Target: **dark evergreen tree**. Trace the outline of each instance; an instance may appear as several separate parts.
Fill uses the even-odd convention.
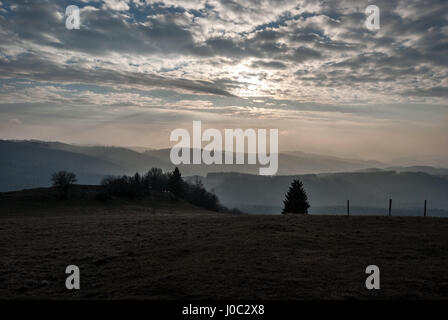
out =
[[[169,191],[171,191],[177,199],[183,195],[185,188],[185,183],[182,178],[179,169],[176,167],[175,169],[170,175],[168,183]]]
[[[287,194],[286,194],[284,202],[284,208],[282,212],[284,214],[288,213],[303,214],[307,214],[309,206],[307,195],[302,183],[300,180],[296,179],[292,183]]]

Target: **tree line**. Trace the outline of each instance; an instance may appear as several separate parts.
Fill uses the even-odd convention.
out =
[[[156,196],[162,193],[167,193],[173,197],[173,200],[183,199],[196,206],[213,211],[230,213],[241,213],[236,209],[231,210],[220,204],[218,197],[213,193],[206,190],[201,180],[196,176],[193,183],[188,182],[184,180],[177,166],[173,171],[164,172],[159,168],[153,168],[144,174],[136,173],[132,176],[123,175],[121,176],[107,176],[101,181],[102,191],[101,199],[106,200],[116,197],[125,198],[131,200],[138,200],[152,195]],[[76,175],[73,173],[65,171],[60,171],[53,174],[52,179],[53,186],[59,190],[59,196],[63,199],[67,198],[72,185],[77,182]]]
[[[238,209],[231,210],[220,204],[218,197],[213,193],[206,190],[201,180],[196,176],[194,183],[185,182],[177,166],[172,172],[164,172],[159,168],[153,168],[143,175],[136,173],[132,176],[123,175],[118,177],[114,176],[109,176],[104,178],[101,183],[104,193],[103,198],[120,197],[124,197],[133,200],[145,197],[155,193],[161,193],[168,192],[173,195],[176,201],[181,198],[195,205],[212,211],[240,213]],[[283,214],[307,214],[310,206],[308,201],[307,194],[301,181],[297,179],[292,182],[285,198],[284,203]],[[51,179],[54,187],[59,190],[61,198],[66,199],[73,184],[77,182],[76,175],[73,173],[65,171],[60,171],[53,174]]]
[[[176,200],[181,198],[195,205],[212,211],[241,213],[236,209],[231,210],[220,204],[218,197],[213,193],[206,190],[201,180],[196,176],[194,183],[185,182],[177,166],[172,172],[164,172],[159,168],[152,168],[146,174],[142,175],[137,172],[132,176],[123,175],[118,177],[114,176],[108,176],[103,179],[101,183],[105,198],[116,197],[124,197],[132,200],[145,197],[155,193],[170,192]],[[310,206],[308,201],[307,194],[301,181],[297,179],[294,179],[285,197],[282,214],[307,214]],[[53,174],[51,179],[54,187],[59,190],[61,198],[66,199],[73,184],[77,182],[75,173],[64,171],[60,171]]]

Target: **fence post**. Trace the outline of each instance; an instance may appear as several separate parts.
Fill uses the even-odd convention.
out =
[[[428,216],[427,215],[427,200],[425,200],[424,203],[424,217]]]
[[[350,216],[350,203],[348,199],[347,202],[347,215]]]
[[[391,216],[392,204],[392,199],[389,199],[389,216]]]

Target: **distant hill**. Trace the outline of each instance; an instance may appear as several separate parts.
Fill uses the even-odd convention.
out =
[[[56,142],[28,141],[8,141],[0,140],[0,191],[6,191],[19,190],[28,188],[45,187],[50,185],[50,177],[53,172],[60,170],[68,170],[76,173],[79,183],[86,184],[99,184],[105,175],[115,175],[132,174],[136,172],[145,172],[152,167],[159,167],[165,170],[170,170],[174,167],[168,162],[164,162],[155,157],[121,147],[87,146],[72,145]]]
[[[53,172],[60,170],[68,170],[76,172],[79,180],[87,184],[97,184],[105,174],[124,172],[126,169],[118,164],[103,158],[93,156],[60,148],[55,148],[53,144],[40,142],[24,141],[19,142],[13,141],[0,141],[0,191],[16,190],[50,185],[50,177]]]
[[[420,166],[425,165],[423,166],[442,167],[448,167],[448,158],[443,156],[432,156],[416,154],[410,157],[402,157],[395,159],[391,160],[390,163],[395,166],[404,166],[409,167],[416,166]]]
[[[56,142],[0,140],[0,191],[18,190],[28,188],[48,186],[50,175],[55,171],[64,169],[75,172],[80,183],[87,184],[99,184],[104,175],[112,175],[131,174],[137,172],[145,172],[152,167],[158,167],[164,170],[172,170],[174,166],[170,161],[170,149],[153,150],[141,149],[141,152],[121,147],[97,146],[80,146]],[[383,168],[387,165],[378,162],[335,158],[298,152],[288,154],[284,153],[279,154],[279,169],[278,174],[282,175],[333,172],[355,171],[375,167]],[[237,172],[253,174],[258,174],[258,165],[180,165],[179,167],[184,176],[191,175],[205,175],[212,172]]]
[[[244,165],[179,165],[183,177],[202,176],[206,189],[215,191],[222,204],[231,208],[235,207],[245,212],[258,213],[277,213],[281,211],[283,197],[292,179],[298,176],[303,180],[311,201],[311,213],[338,213],[345,212],[346,199],[351,200],[353,210],[362,213],[384,213],[390,196],[394,199],[394,212],[406,214],[420,214],[423,202],[426,198],[434,214],[444,215],[448,207],[448,169],[425,166],[399,167],[390,167],[379,162],[337,158],[305,153],[297,151],[279,154],[279,175],[272,177],[258,176],[258,166]],[[105,175],[130,175],[136,172],[145,172],[152,167],[158,167],[166,171],[174,168],[169,159],[170,149],[152,150],[143,149],[139,152],[121,147],[87,146],[72,145],[56,142],[28,141],[0,141],[0,191],[8,191],[50,186],[50,175],[59,170],[68,170],[76,173],[80,184],[99,184]]]
[[[379,161],[373,160],[364,160],[343,158],[326,155],[322,155],[310,153],[306,153],[301,151],[294,151],[292,152],[285,152],[286,155],[291,155],[298,159],[300,159],[304,162],[306,161],[311,166],[318,166],[322,168],[327,168],[327,172],[347,171],[351,171],[358,170],[362,168],[383,168],[387,166],[387,165]],[[318,172],[314,171],[308,173],[320,173],[322,170]]]
[[[357,172],[371,172],[369,173],[378,172],[386,172],[391,171],[399,173],[413,172],[416,173],[426,173],[432,175],[444,177],[448,177],[448,170],[447,168],[443,168],[427,166],[408,166],[410,167],[402,166],[396,166],[392,167],[388,167],[383,169],[379,168],[372,168],[360,170]]]
[[[237,208],[250,213],[280,213],[282,208],[282,202],[292,180],[298,178],[302,180],[308,195],[311,206],[310,213],[342,214],[346,213],[346,201],[350,200],[353,214],[387,214],[389,197],[393,199],[393,213],[403,215],[422,215],[424,199],[428,200],[429,213],[439,216],[448,216],[448,177],[432,175],[420,172],[373,171],[375,172],[362,172],[284,176],[269,177],[236,173],[210,173],[202,180],[206,188],[214,191],[224,205]]]
[[[422,172],[434,175],[444,176],[448,176],[448,169],[446,168],[437,168],[429,166],[413,166],[407,167],[400,166],[396,167],[392,167],[385,169],[400,172]]]
[[[389,165],[373,160],[363,161],[365,160],[346,159],[328,156],[304,153],[305,152],[293,152],[279,153],[278,157],[279,163],[277,175],[320,173],[343,172],[360,170],[374,167],[379,168],[384,168]],[[236,172],[252,174],[258,174],[259,170],[259,165],[224,165],[180,165],[179,168],[188,175],[204,175],[213,172]],[[170,157],[170,149],[161,149],[159,150],[150,150],[145,152],[145,155],[157,158],[161,161],[169,161]],[[247,164],[247,153],[245,157]]]
[[[146,153],[143,153],[122,147],[100,146],[89,146],[91,147],[71,145],[56,142],[54,143],[48,143],[49,147],[53,149],[62,150],[85,155],[96,158],[108,161],[117,165],[125,169],[125,172],[132,173],[146,171],[152,167],[157,167],[167,169],[173,167],[169,162],[169,157],[167,161],[163,160]]]

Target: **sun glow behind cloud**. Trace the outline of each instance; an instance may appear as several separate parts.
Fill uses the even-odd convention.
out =
[[[239,64],[236,66],[231,66],[229,72],[231,78],[235,79],[236,82],[240,84],[240,88],[236,90],[236,95],[242,97],[258,97],[263,96],[265,92],[270,88],[269,84],[267,80],[263,80],[264,75],[260,73],[255,72],[248,64]]]
[[[376,33],[364,29],[364,9],[368,2],[346,0],[329,3],[325,1],[174,1],[77,1],[81,8],[82,22],[80,30],[65,30],[63,14],[68,1],[52,2],[0,1],[0,138],[35,138],[79,142],[151,146],[168,146],[168,131],[195,120],[202,120],[218,127],[279,127],[284,134],[279,145],[285,149],[301,149],[377,158],[413,154],[418,148],[414,141],[420,141],[427,153],[442,153],[444,141],[437,136],[446,126],[448,86],[447,49],[447,17],[439,14],[447,9],[447,1],[434,1],[430,6],[408,1],[377,1],[383,16],[381,29]]]

